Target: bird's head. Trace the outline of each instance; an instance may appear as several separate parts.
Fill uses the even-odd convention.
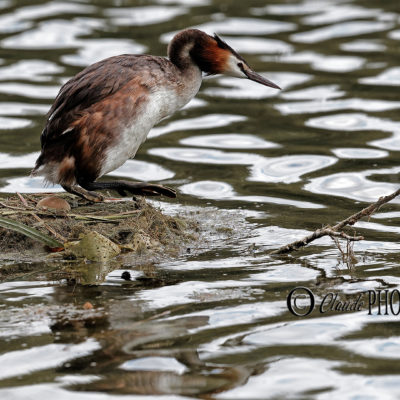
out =
[[[184,60],[184,54],[187,50],[188,55],[202,71],[209,75],[222,74],[239,78],[249,79],[256,82],[273,88],[280,89],[280,87],[254,71],[249,65],[246,60],[216,34],[211,36],[197,29],[188,29],[177,34],[170,44],[169,51],[170,58],[173,60],[174,55],[180,55],[182,63]]]

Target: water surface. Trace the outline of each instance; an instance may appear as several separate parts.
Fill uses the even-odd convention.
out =
[[[347,263],[331,240],[323,239],[301,252],[285,258],[270,258],[268,252],[326,224],[333,224],[398,187],[400,138],[399,101],[400,13],[397,0],[381,2],[349,0],[308,0],[236,2],[209,0],[100,1],[0,0],[0,193],[58,191],[60,187],[45,188],[41,179],[28,177],[40,149],[39,138],[46,113],[61,84],[88,64],[112,55],[124,53],[165,54],[168,42],[178,30],[191,26],[219,34],[245,57],[251,65],[283,88],[281,92],[243,80],[219,76],[206,79],[196,100],[154,129],[136,157],[109,175],[158,182],[175,187],[180,194],[176,200],[156,202],[165,212],[196,215],[206,229],[218,232],[207,246],[197,248],[174,259],[139,267],[133,262],[118,266],[101,285],[72,286],[49,275],[50,263],[27,263],[24,278],[0,282],[0,395],[2,399],[49,398],[100,399],[138,398],[289,399],[397,399],[400,395],[399,362],[400,334],[396,315],[369,316],[366,312],[312,314],[302,319],[294,317],[287,309],[286,296],[296,286],[310,287],[319,302],[331,290],[350,300],[361,291],[399,288],[399,206],[396,200],[356,227],[366,240],[353,245],[355,258]],[[131,273],[132,281],[120,279],[126,269]],[[82,307],[88,301],[94,305],[92,312]]]

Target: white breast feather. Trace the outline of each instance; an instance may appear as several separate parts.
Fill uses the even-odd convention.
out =
[[[123,165],[127,159],[134,157],[139,147],[146,139],[148,134],[152,127],[165,118],[171,115],[190,101],[196,95],[201,83],[200,79],[198,86],[192,88],[179,97],[174,90],[159,89],[149,95],[149,100],[136,118],[134,118],[130,126],[128,126],[122,131],[117,144],[109,149],[106,155],[106,159],[102,166],[100,177],[108,173]]]

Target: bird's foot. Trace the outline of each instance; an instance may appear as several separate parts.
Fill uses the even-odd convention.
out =
[[[98,192],[89,191],[77,185],[72,185],[70,186],[64,185],[61,186],[68,192],[78,196],[91,202],[92,202],[96,203],[101,202],[105,199],[102,195],[97,193]]]

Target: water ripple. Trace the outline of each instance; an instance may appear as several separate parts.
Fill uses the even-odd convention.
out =
[[[390,372],[397,360],[400,341],[394,316],[368,316],[362,313],[317,316],[294,320],[286,310],[287,291],[301,283],[312,288],[318,299],[330,290],[347,295],[366,290],[399,286],[398,271],[400,200],[394,200],[386,211],[357,224],[367,239],[356,243],[353,250],[359,262],[350,270],[344,265],[330,238],[323,238],[296,259],[270,258],[267,251],[295,240],[348,212],[344,208],[360,210],[359,202],[372,201],[398,188],[400,139],[396,86],[400,86],[400,70],[396,59],[400,37],[400,15],[394,1],[374,3],[351,0],[299,0],[267,2],[217,2],[209,0],[100,1],[90,0],[30,1],[0,0],[0,192],[59,192],[61,186],[46,187],[42,178],[27,178],[40,150],[39,135],[47,112],[59,86],[82,67],[108,56],[124,53],[166,54],[166,42],[182,27],[196,27],[220,34],[260,72],[283,88],[280,92],[233,77],[208,77],[198,96],[176,115],[155,128],[141,153],[109,175],[149,181],[172,179],[179,196],[174,201],[148,200],[166,213],[199,220],[199,235],[207,235],[206,243],[199,241],[171,261],[137,268],[135,255],[109,274],[103,286],[74,288],[59,281],[49,285],[46,266],[28,263],[29,281],[16,279],[1,284],[0,357],[6,379],[0,392],[2,398],[50,397],[115,398],[121,396],[174,399],[187,397],[238,398],[309,398],[323,400],[331,398],[399,398],[398,377]],[[80,307],[90,300],[100,319],[69,323],[70,314],[61,312],[72,301],[88,316],[91,312]],[[127,267],[132,273],[131,283],[120,278]],[[116,356],[112,365],[106,356],[111,349]]]
[[[275,108],[285,115],[294,114],[301,114],[325,112],[344,110],[356,110],[378,112],[392,110],[400,108],[400,102],[398,101],[375,100],[371,99],[355,98],[350,98],[352,99],[328,100],[323,102],[319,101],[308,101],[301,102],[283,103],[275,105]]]
[[[324,100],[343,96],[346,92],[339,89],[339,85],[326,85],[322,86],[314,86],[309,88],[292,91],[286,91],[279,96],[284,99],[293,100]]]
[[[331,4],[335,4],[337,2],[334,0],[325,0],[324,2],[316,1],[310,0],[312,1],[303,1],[299,3],[289,4],[275,4],[269,5],[262,7],[257,7],[251,8],[251,13],[259,16],[271,14],[272,15],[294,16],[298,16],[310,14],[315,14],[322,11],[326,10],[327,6]]]
[[[166,125],[153,128],[149,134],[149,138],[157,137],[164,134],[171,132],[190,130],[191,131],[199,129],[205,129],[216,128],[224,126],[227,126],[232,123],[246,120],[247,118],[244,116],[237,115],[217,114],[209,114],[204,116],[192,118],[173,121]]]
[[[343,21],[357,19],[363,19],[374,18],[377,14],[382,14],[382,10],[376,9],[366,8],[354,5],[348,4],[338,5],[340,4],[333,4],[327,6],[322,12],[316,15],[307,16],[302,19],[302,22],[308,25],[316,25],[331,24]]]
[[[67,361],[86,356],[101,348],[100,344],[93,339],[89,339],[84,342],[79,344],[51,344],[34,347],[29,349],[9,352],[0,356],[0,362],[8,367],[0,371],[0,379],[9,378],[15,376],[20,376],[37,371],[53,368],[60,366]],[[25,361],[29,359],[29,364]]]
[[[34,99],[53,99],[57,94],[59,90],[59,86],[52,86],[36,85],[17,83],[0,83],[0,93],[3,93],[27,97]]]
[[[340,344],[347,350],[363,356],[371,357],[375,358],[400,359],[400,337],[393,336],[395,337],[381,338],[370,338],[367,340],[352,340],[344,341]]]
[[[250,377],[248,381],[242,386],[219,394],[216,398],[223,399],[240,399],[244,398],[259,399],[287,398],[288,393],[292,398],[309,398],[311,393],[318,393],[318,400],[364,398],[369,400],[392,399],[397,398],[400,394],[397,384],[398,376],[394,374],[390,375],[365,375],[353,372],[350,376],[340,372],[341,368],[348,368],[352,366],[345,362],[328,360],[321,358],[291,357],[284,357],[270,362],[266,371],[258,375]],[[293,388],[288,391],[287,387]]]
[[[174,18],[187,12],[187,9],[183,7],[149,6],[144,7],[135,7],[131,8],[123,7],[106,9],[104,12],[105,16],[111,17],[111,24],[118,26],[142,26],[155,24],[170,21]]]
[[[50,61],[42,60],[22,60],[8,66],[0,67],[0,80],[18,80],[18,79],[31,81],[34,82],[43,82],[53,80],[52,75],[63,72],[64,68]]]
[[[266,86],[258,85],[254,83],[250,83],[246,80],[240,80],[236,78],[226,77],[218,78],[219,85],[220,84],[228,87],[219,87],[206,89],[202,92],[210,96],[217,96],[226,98],[245,99],[260,99],[278,96],[279,92]],[[312,75],[297,73],[275,72],[273,73],[261,73],[261,75],[265,75],[270,79],[286,89],[292,86],[304,83],[312,79]]]
[[[144,181],[158,181],[172,178],[175,174],[175,173],[157,164],[136,160],[127,160],[124,165],[108,174],[107,176],[127,177]]]
[[[67,54],[62,56],[61,59],[64,63],[71,65],[84,67],[89,65],[102,59],[120,54],[140,54],[147,51],[147,47],[137,43],[129,39],[101,39],[98,38],[94,39],[83,39],[76,42],[79,47],[76,54]]]
[[[77,38],[80,36],[92,34],[94,28],[99,28],[102,24],[100,21],[84,19],[76,19],[71,21],[65,20],[52,20],[41,22],[37,27],[17,35],[6,38],[1,41],[1,46],[4,48],[23,49],[39,49],[43,50],[48,49],[58,49],[74,47],[79,47],[79,41]]]
[[[369,170],[356,173],[356,172],[335,173],[335,174],[310,179],[310,182],[305,185],[304,189],[314,193],[330,195],[331,196],[339,196],[355,200],[369,202],[375,202],[382,196],[389,195],[398,189],[398,185],[391,183],[374,181],[367,178],[369,175],[379,174],[383,175],[388,174],[398,174],[400,171],[399,167],[394,169]],[[400,203],[400,200],[394,199],[392,202]]]
[[[307,155],[295,155],[291,156],[284,156],[271,159],[264,159],[251,167],[249,181],[274,182],[283,182],[287,184],[299,181],[302,175],[327,167],[337,162],[336,158],[327,156]]]
[[[341,44],[340,47],[342,50],[350,52],[381,52],[385,51],[387,47],[379,41],[369,39],[371,40],[356,40],[349,42]]]
[[[244,54],[281,54],[288,53],[293,51],[293,47],[289,44],[281,40],[255,37],[232,37],[224,36],[224,40],[232,47],[238,52]]]
[[[197,6],[202,6],[209,5],[211,2],[211,0],[155,0],[155,3],[162,4],[180,4],[184,6],[188,6],[192,7]]]
[[[208,322],[205,327],[201,327],[193,331],[199,332],[205,329],[216,328],[250,323],[252,321],[256,321],[260,319],[280,315],[286,310],[286,304],[282,301],[277,301],[275,302],[269,302],[259,303],[253,302],[249,304],[245,304],[234,307],[228,307],[216,309],[212,309],[186,314],[186,317],[204,316],[208,316]]]
[[[37,152],[15,156],[5,153],[0,153],[0,169],[9,169],[11,165],[14,169],[21,168],[33,168],[35,162],[40,153]],[[0,127],[1,125],[1,117],[0,119]],[[21,121],[19,118],[17,121]]]
[[[13,116],[25,116],[44,115],[47,113],[50,107],[49,105],[33,104],[24,103],[10,102],[2,102],[0,109],[0,115]]]
[[[254,154],[246,153],[223,152],[218,150],[214,150],[194,148],[172,148],[153,148],[148,151],[149,154],[158,156],[172,160],[192,163],[211,164],[224,165],[222,164],[233,165],[248,165],[256,163],[262,157]]]
[[[335,55],[328,56],[309,51],[306,51],[298,53],[288,54],[281,57],[281,62],[292,63],[309,63],[313,69],[323,71],[342,73],[357,70],[361,68],[365,62],[364,58],[353,56],[333,56]],[[268,60],[267,58],[263,58],[264,60]]]
[[[400,40],[400,29],[396,30],[394,30],[390,32],[389,31],[388,37],[391,39],[396,40]]]
[[[213,148],[236,149],[257,149],[276,148],[281,146],[278,144],[265,140],[253,135],[245,134],[224,133],[222,134],[214,134],[190,137],[181,139],[179,143],[188,146],[209,147]]]
[[[317,279],[320,274],[319,271],[314,270],[310,269],[305,269],[299,264],[286,264],[284,268],[280,265],[269,267],[266,272],[263,272],[252,274],[247,279],[265,283],[270,282],[294,282],[298,283]],[[263,234],[268,234],[268,229],[263,230]],[[256,239],[255,242],[258,246],[260,243]],[[260,230],[256,232],[260,237]],[[269,233],[271,235],[271,229]]]
[[[350,113],[348,114],[340,114],[314,118],[307,120],[305,125],[312,127],[338,131],[367,131],[374,130],[393,133],[391,137],[371,141],[367,144],[384,149],[397,151],[400,150],[400,123],[386,119],[367,116],[369,115],[358,113]]]
[[[5,183],[5,186],[0,187],[0,192],[5,193],[13,193],[17,192],[24,193],[36,193],[59,192],[63,192],[64,190],[61,186],[57,185],[46,186],[46,183],[42,177],[37,177],[33,178],[25,176],[25,177],[12,178],[8,178],[1,181],[1,184]]]
[[[178,374],[182,374],[188,371],[188,368],[183,364],[178,361],[174,358],[170,357],[141,357],[143,358],[133,359],[125,362],[118,367],[128,371],[169,371],[174,372]]]
[[[359,35],[383,31],[391,29],[393,27],[393,23],[389,22],[373,21],[355,21],[353,22],[347,22],[339,23],[329,26],[316,29],[311,31],[296,33],[290,36],[292,41],[303,43],[316,43],[332,39]]]
[[[371,85],[375,85],[396,86],[400,86],[400,67],[393,67],[384,71],[376,76],[371,77],[361,78],[359,80],[360,83]]]
[[[32,125],[32,121],[28,120],[29,119],[18,118],[0,117],[0,129],[4,130],[13,129],[19,129],[27,127],[31,125]],[[6,167],[9,167],[9,163],[8,166]]]
[[[73,3],[69,2],[50,2],[45,3],[45,7],[41,4],[22,7],[15,10],[16,11],[12,14],[16,19],[25,20],[35,20],[44,18],[53,17],[60,15],[69,14],[90,14],[96,11],[96,7],[90,5]]]
[[[400,123],[395,122],[385,119],[375,117],[371,117],[365,114],[357,113],[347,113],[343,114],[338,114],[312,118],[306,121],[306,126],[331,130],[348,131],[370,130],[391,131],[395,129],[400,129]]]
[[[232,186],[225,182],[206,180],[202,181],[194,182],[180,186],[179,189],[182,193],[193,196],[197,198],[203,198],[213,200],[221,201],[225,200],[240,201],[252,203],[258,203],[263,204],[268,203],[291,206],[299,208],[325,208],[322,205],[310,202],[294,200],[283,198],[267,196],[242,196],[237,194],[234,190]],[[288,240],[287,233],[285,239]]]
[[[209,33],[218,32],[219,34],[246,35],[264,35],[282,32],[292,31],[296,28],[296,24],[288,22],[283,22],[274,20],[270,20],[254,18],[247,18],[231,17],[229,18],[223,18],[219,21],[212,21],[199,25],[193,27]],[[169,42],[178,31],[174,31],[161,35],[160,40],[164,43]]]
[[[366,159],[383,158],[388,156],[388,152],[380,150],[365,148],[338,148],[330,150],[335,154],[336,157],[346,159]]]

